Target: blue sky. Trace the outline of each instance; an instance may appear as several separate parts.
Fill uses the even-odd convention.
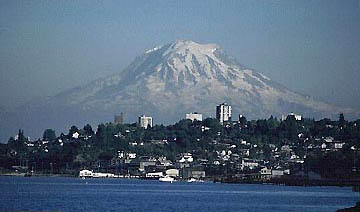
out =
[[[0,107],[6,108],[21,104],[34,98],[52,95],[62,91],[120,71],[124,68],[136,57],[147,49],[179,39],[190,39],[200,43],[217,43],[244,65],[261,72],[291,89],[302,93],[311,95],[331,103],[360,109],[360,0],[344,0],[282,1],[278,0],[220,1],[64,1],[27,1],[1,0],[0,8]]]

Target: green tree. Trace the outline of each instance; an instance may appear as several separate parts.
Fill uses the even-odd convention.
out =
[[[55,130],[51,129],[46,129],[43,134],[43,140],[49,141],[53,141],[56,140],[56,135]]]
[[[90,124],[88,124],[84,126],[83,129],[84,133],[88,136],[90,136],[94,135],[94,132]]]
[[[78,132],[79,134],[80,130],[74,125],[72,126],[71,127],[69,130],[68,136],[71,137],[72,137],[72,135],[76,132]]]

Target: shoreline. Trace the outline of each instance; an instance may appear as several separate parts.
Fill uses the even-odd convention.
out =
[[[270,184],[274,185],[293,186],[309,187],[316,186],[326,186],[347,187],[359,187],[360,185],[360,181],[359,179],[353,180],[348,180],[330,179],[312,180],[304,178],[293,178],[289,177],[291,178],[277,178],[266,180],[261,180],[238,178],[220,178],[214,179],[214,182],[226,183],[241,184]]]
[[[359,212],[360,210],[360,202],[357,202],[355,206],[348,208],[338,210],[335,212]]]
[[[355,189],[360,186],[360,180],[338,180],[332,179],[316,180],[298,179],[286,178],[282,178],[269,180],[263,181],[265,180],[241,179],[236,178],[214,177],[208,177],[203,180],[206,182],[220,183],[231,184],[249,184],[272,185],[290,186],[311,187],[327,186],[344,187],[352,187]],[[1,173],[0,176],[13,177],[60,177],[81,178],[77,175],[65,174],[40,174],[18,173]],[[133,179],[152,180],[155,178],[146,178],[139,176],[119,176],[115,177],[97,177],[104,179]]]

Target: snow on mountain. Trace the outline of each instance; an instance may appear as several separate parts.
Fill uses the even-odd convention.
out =
[[[147,51],[142,55],[138,57],[124,70],[114,75],[94,81],[84,86],[75,88],[33,105],[29,105],[21,109],[27,113],[22,118],[25,124],[28,120],[36,121],[35,127],[28,123],[17,127],[41,128],[40,130],[54,126],[62,129],[66,126],[74,124],[83,125],[87,123],[95,123],[112,121],[113,115],[121,112],[125,113],[125,121],[134,122],[139,115],[144,114],[154,117],[155,123],[173,123],[185,117],[185,113],[197,111],[205,117],[215,117],[215,106],[223,102],[227,102],[233,106],[233,116],[235,120],[238,114],[242,114],[249,118],[267,118],[271,115],[279,117],[290,112],[298,113],[308,117],[337,117],[340,112],[349,113],[355,112],[350,109],[343,109],[315,100],[310,97],[296,93],[273,81],[263,74],[244,67],[215,44],[201,44],[188,40],[178,40],[172,43],[156,47]],[[40,112],[42,119],[38,118]]]

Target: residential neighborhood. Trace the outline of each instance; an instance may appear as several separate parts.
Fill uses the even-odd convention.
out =
[[[131,124],[115,123],[100,124],[95,133],[90,125],[86,125],[82,130],[73,125],[67,134],[62,133],[57,137],[54,130],[49,129],[45,130],[43,137],[34,141],[27,137],[22,130],[6,144],[1,144],[1,173],[46,174],[65,174],[83,177],[130,178],[157,179],[168,176],[178,180],[187,180],[191,179],[227,182],[276,182],[280,179],[305,180],[359,180],[360,156],[360,120],[349,122],[340,114],[339,120],[334,121],[327,119],[317,121],[305,118],[291,112],[280,120],[273,117],[263,120],[247,121],[245,116],[239,115],[238,121],[232,118],[230,105],[223,103],[216,107],[218,119],[207,118],[203,120],[201,114],[197,113],[184,114],[186,118],[173,125],[166,126],[160,125],[154,125],[152,117],[143,115],[139,117],[139,122]],[[116,120],[123,120],[116,116]]]

